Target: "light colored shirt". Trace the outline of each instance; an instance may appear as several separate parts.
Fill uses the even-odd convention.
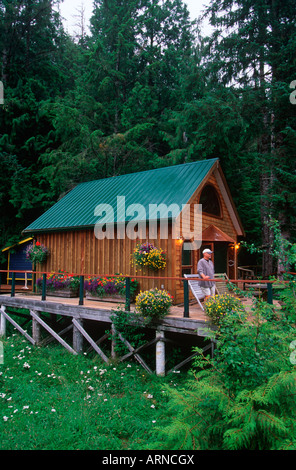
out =
[[[207,260],[203,258],[198,261],[197,270],[197,271],[199,275],[204,274],[205,276],[209,276],[210,280],[214,278],[214,266],[212,261],[211,260]],[[210,288],[208,287],[213,287],[215,284],[215,282],[205,280],[207,281],[200,281],[199,284],[201,287]]]

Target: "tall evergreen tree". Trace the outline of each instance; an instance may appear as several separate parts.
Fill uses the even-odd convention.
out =
[[[39,156],[49,148],[58,145],[52,123],[52,109],[50,105],[58,94],[63,94],[73,83],[65,52],[68,48],[69,39],[65,36],[58,13],[54,9],[56,2],[47,0],[29,1],[9,1],[5,0],[0,2],[0,44],[1,76],[5,91],[5,103],[0,108],[0,152],[3,169],[11,162],[11,167],[7,174],[6,186],[2,180],[0,190],[3,194],[6,187],[7,195],[0,200],[1,214],[1,225],[0,241],[1,245],[7,243],[12,236],[11,223],[12,213],[19,221],[13,228],[20,237],[19,227],[23,228],[36,214],[42,212],[42,203],[47,187],[40,191]]]
[[[233,84],[245,91],[250,90],[257,102],[257,118],[251,120],[253,140],[257,142],[256,156],[252,164],[258,169],[260,178],[262,245],[267,249],[263,255],[263,275],[266,276],[274,272],[271,253],[273,235],[269,227],[268,220],[271,215],[280,219],[283,224],[283,233],[290,236],[291,223],[295,225],[295,201],[296,169],[295,160],[291,162],[291,153],[295,152],[295,146],[292,151],[290,135],[294,132],[296,122],[289,98],[289,85],[293,78],[295,62],[296,17],[295,2],[291,0],[283,2],[279,0],[213,0],[208,9],[212,25],[217,28],[209,44],[209,57],[215,65],[212,70],[225,85]]]
[[[270,215],[281,220],[283,236],[295,237],[296,222],[295,199],[296,173],[295,156],[295,110],[289,101],[290,87],[295,67],[295,44],[296,34],[294,1],[284,3],[277,0],[212,0],[206,12],[214,28],[214,34],[203,40],[199,58],[196,62],[194,90],[182,109],[170,116],[171,127],[166,137],[172,147],[171,155],[180,155],[183,160],[216,157],[220,158],[245,227],[251,241],[264,246],[263,263],[263,275],[267,276],[276,270],[271,257],[273,234],[268,222]],[[188,90],[188,80],[183,81],[183,90]]]

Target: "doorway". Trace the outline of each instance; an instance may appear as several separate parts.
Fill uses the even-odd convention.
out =
[[[214,244],[214,260],[215,272],[218,273],[224,273],[228,274],[228,243],[218,242]]]
[[[202,258],[202,254],[203,250],[207,248],[213,251],[212,258],[212,260],[214,264],[215,273],[226,273],[228,276],[228,251],[229,243],[225,242],[210,242],[202,244],[202,245],[200,249],[200,258]]]

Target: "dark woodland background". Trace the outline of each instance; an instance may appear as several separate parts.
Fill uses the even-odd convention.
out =
[[[268,223],[270,215],[279,222],[282,237],[294,243],[296,236],[296,106],[291,99],[294,88],[289,86],[296,77],[296,0],[212,0],[205,13],[214,28],[211,37],[201,37],[198,22],[190,22],[188,8],[179,0],[95,0],[90,32],[86,34],[82,9],[79,17],[80,33],[75,39],[65,32],[58,10],[58,1],[40,0],[0,0],[0,76],[5,92],[4,106],[0,106],[0,155],[1,163],[0,186],[0,246],[4,247],[20,240],[23,229],[79,182],[209,158],[219,158],[246,233],[248,242],[266,250],[258,259],[241,250],[241,264],[262,263],[263,276],[273,274],[274,266],[271,251],[273,233]]]

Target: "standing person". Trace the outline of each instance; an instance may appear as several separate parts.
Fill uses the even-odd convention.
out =
[[[207,281],[207,279],[214,279],[214,265],[211,260],[211,256],[213,252],[209,249],[203,249],[203,258],[198,261],[197,270],[198,273],[203,280],[199,282],[200,287],[205,295],[205,300],[211,296],[215,296],[215,282],[211,281]]]

